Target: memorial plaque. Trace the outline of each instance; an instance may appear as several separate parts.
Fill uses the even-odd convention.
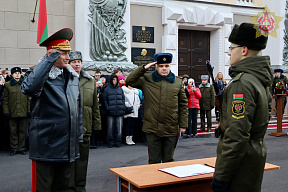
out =
[[[133,48],[132,46],[132,54],[131,59],[134,64],[139,66],[148,64],[149,63],[154,62],[154,59],[155,49],[147,48]],[[150,69],[153,70],[154,70],[154,67]]]
[[[133,42],[150,43],[154,43],[154,27],[138,26],[132,26],[133,40]]]

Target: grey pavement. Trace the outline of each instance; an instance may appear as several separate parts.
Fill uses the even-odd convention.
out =
[[[87,187],[88,192],[116,192],[116,176],[109,171],[109,168],[122,167],[147,164],[148,160],[147,151],[147,147],[143,144],[140,143],[133,146],[128,146],[124,145],[120,148],[108,148],[105,146],[98,147],[97,149],[91,149],[90,153],[88,170]],[[24,156],[19,154],[11,157],[9,155],[9,151],[0,151],[0,192],[31,192],[31,169],[32,161],[28,159],[28,155]],[[288,155],[286,149],[288,141],[288,136],[278,137],[269,136],[266,133],[265,140],[268,150],[267,162],[281,166],[280,170],[265,171],[262,187],[262,192],[284,192],[288,191],[285,186],[288,176]],[[212,135],[207,135],[197,138],[181,139],[177,146],[174,157],[176,161],[194,159],[213,157],[216,156],[216,149],[218,140]]]

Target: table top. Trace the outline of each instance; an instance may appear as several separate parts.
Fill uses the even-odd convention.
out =
[[[125,180],[129,182],[135,186],[139,188],[144,188],[160,186],[194,181],[207,180],[211,180],[213,177],[213,173],[206,174],[181,178],[163,172],[158,170],[160,169],[178,166],[182,166],[196,164],[207,164],[215,167],[216,157],[211,158],[207,158],[191,160],[181,161],[177,161],[165,163],[153,164],[126,167],[114,168],[110,168],[109,170],[116,175]],[[265,166],[265,171],[270,170],[279,169],[280,167],[272,164],[266,163]]]

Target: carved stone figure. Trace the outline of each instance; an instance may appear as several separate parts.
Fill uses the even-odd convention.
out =
[[[126,39],[125,34],[126,34],[125,30],[120,28],[124,24],[124,19],[123,19],[127,4],[127,0],[89,0],[89,9],[91,13],[89,16],[90,17],[89,21],[91,24],[90,54],[91,59],[95,61],[102,61],[127,62],[127,58],[124,53],[127,48]]]
[[[288,65],[288,33],[287,35],[288,29],[288,0],[286,0],[285,16],[285,20],[284,22],[285,26],[284,33],[284,43],[283,58],[283,65]]]

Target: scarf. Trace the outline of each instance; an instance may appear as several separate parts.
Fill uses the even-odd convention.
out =
[[[171,72],[171,69],[169,73],[169,74],[165,77],[159,75],[156,69],[152,74],[152,78],[154,82],[158,82],[162,80],[162,79],[166,79],[168,82],[173,83],[175,82],[176,78],[175,74]]]

